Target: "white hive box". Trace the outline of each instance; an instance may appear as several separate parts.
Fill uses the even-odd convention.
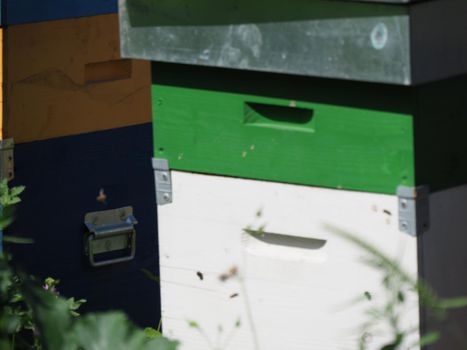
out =
[[[418,239],[398,230],[398,196],[328,189],[172,171],[173,203],[158,207],[161,286],[163,325],[165,335],[182,341],[181,350],[229,349],[254,350],[258,349],[275,350],[291,349],[354,350],[363,334],[360,327],[368,319],[364,313],[369,304],[353,305],[352,301],[368,292],[373,296],[371,303],[383,301],[382,274],[360,260],[367,254],[353,244],[329,231],[326,225],[333,225],[357,235],[397,260],[410,275],[416,276],[419,270]],[[407,328],[418,328],[420,310],[416,293],[409,293],[411,301],[403,321]],[[437,200],[446,197],[450,206],[449,193],[432,196],[434,214],[430,236],[437,230],[437,221],[444,220],[443,214],[437,206]],[[375,349],[389,341],[388,337],[371,333],[369,348]],[[257,229],[264,226],[266,235],[259,237],[245,233],[244,228]],[[223,282],[219,278],[233,267],[238,271],[238,276]],[[467,201],[467,187],[453,191],[462,195],[462,200]],[[188,325],[193,320],[202,328],[202,332]],[[241,323],[238,329],[234,326],[238,319]],[[467,222],[460,214],[457,219]],[[259,345],[255,347],[255,334]]]

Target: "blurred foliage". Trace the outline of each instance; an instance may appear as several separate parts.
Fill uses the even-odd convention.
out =
[[[57,289],[59,281],[50,277],[41,284],[34,278],[14,269],[9,263],[8,257],[0,251],[0,350],[7,350],[176,350],[178,343],[163,337],[159,331],[148,328],[144,331],[134,326],[122,312],[92,313],[82,316],[78,313],[79,307],[86,301],[82,299],[76,300],[72,298],[66,299],[60,296]],[[0,182],[0,224],[1,230],[14,221],[14,205],[20,202],[19,196],[24,190],[24,186],[9,188],[5,180]],[[21,238],[9,236],[4,236],[4,241],[16,243],[26,243],[31,241]]]
[[[364,302],[369,306],[366,311],[366,321],[361,327],[362,337],[359,344],[359,350],[365,350],[369,347],[365,338],[383,324],[389,331],[391,340],[379,350],[396,350],[417,349],[421,347],[436,343],[443,335],[440,330],[435,329],[429,330],[414,343],[410,341],[418,338],[419,327],[407,328],[403,321],[407,315],[407,311],[412,309],[410,294],[418,294],[417,308],[419,303],[425,309],[426,315],[438,323],[449,323],[449,310],[467,307],[467,297],[449,298],[441,298],[423,281],[412,277],[402,269],[399,263],[387,256],[376,247],[352,234],[330,225],[326,225],[327,229],[344,239],[349,241],[364,251],[366,255],[364,262],[368,265],[380,271],[382,276],[382,285],[385,291],[384,300],[376,300],[375,296],[367,291],[363,293],[363,297],[358,299],[359,302]],[[466,349],[467,345],[464,341],[460,339],[459,349]]]
[[[15,273],[9,265],[5,258],[0,258],[0,349],[11,350],[41,349],[46,350],[175,350],[178,343],[167,339],[161,336],[160,332],[149,328],[144,331],[134,326],[122,312],[92,313],[81,317],[77,312],[79,307],[85,300],[66,299],[60,296],[57,291],[58,280],[47,278],[44,284],[40,284],[32,278],[21,273]]]

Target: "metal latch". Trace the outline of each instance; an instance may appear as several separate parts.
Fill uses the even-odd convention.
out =
[[[89,258],[90,264],[95,267],[108,265],[132,260],[135,256],[136,234],[134,226],[138,222],[133,215],[133,208],[130,206],[122,208],[88,213],[85,216],[85,224],[89,231],[85,236],[85,253]],[[118,250],[121,253],[116,257],[115,255]]]
[[[428,186],[409,187],[405,186],[398,186],[397,190],[399,213],[399,230],[413,236],[417,236],[428,230],[430,225],[429,208],[429,190]]]
[[[14,175],[14,156],[13,152],[14,148],[14,142],[12,138],[0,140],[0,179],[7,179],[8,181],[13,179]]]
[[[158,205],[162,205],[172,203],[173,198],[172,191],[172,185],[171,176],[169,168],[169,164],[167,159],[153,158],[152,161],[154,171],[156,192],[156,201]]]

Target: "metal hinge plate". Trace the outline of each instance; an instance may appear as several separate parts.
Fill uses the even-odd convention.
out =
[[[7,179],[8,181],[13,179],[14,175],[14,142],[12,138],[0,140],[0,179]]]
[[[428,186],[409,187],[405,186],[399,186],[397,189],[399,216],[399,230],[413,236],[417,236],[428,230],[430,225],[429,200],[429,190]]]
[[[167,204],[172,203],[173,199],[172,186],[172,182],[171,177],[168,160],[159,158],[153,158],[152,163],[154,171],[156,192],[156,203],[159,205],[163,205]]]
[[[84,243],[85,247],[85,252],[89,259],[91,265],[97,267],[131,260],[135,257],[136,233],[134,227],[137,221],[133,214],[133,208],[130,206],[121,208],[96,212],[90,212],[85,215],[85,224],[89,232],[86,234]],[[102,254],[114,252],[117,251],[121,252],[118,257],[112,256],[110,259]]]

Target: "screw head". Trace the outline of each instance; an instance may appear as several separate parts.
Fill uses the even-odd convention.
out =
[[[401,221],[400,224],[401,229],[405,231],[408,229],[408,222],[406,221]]]
[[[403,209],[406,209],[408,205],[408,203],[407,199],[401,199],[400,204]]]
[[[163,196],[164,199],[167,203],[170,199],[171,198],[169,193],[164,193]]]

